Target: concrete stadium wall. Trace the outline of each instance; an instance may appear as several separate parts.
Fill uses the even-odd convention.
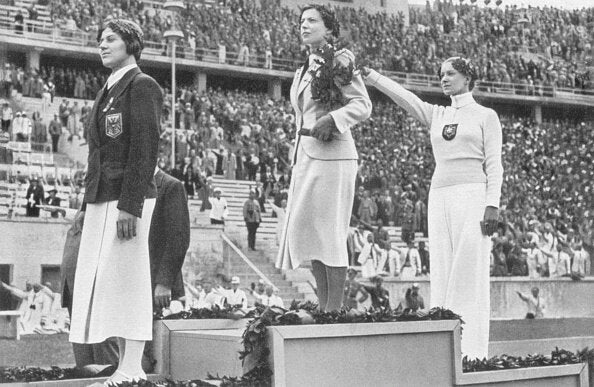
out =
[[[27,280],[37,282],[41,280],[42,266],[47,265],[61,265],[63,249],[67,232],[71,224],[63,221],[25,218],[18,218],[10,220],[0,220],[0,264],[7,264],[12,265],[11,282],[16,286],[23,288]],[[222,242],[220,236],[221,228],[207,227],[192,227],[191,232],[191,241],[184,267],[184,273],[191,281],[201,273],[206,272],[201,276],[214,274],[222,264]]]
[[[528,295],[532,287],[538,287],[543,298],[545,307],[544,314],[545,318],[580,317],[594,317],[594,277],[589,277],[580,281],[573,281],[569,278],[532,280],[524,277],[507,277],[503,278],[491,278],[491,319],[520,319],[525,317],[527,310],[526,304],[518,297],[516,290]],[[384,286],[390,293],[390,302],[392,307],[396,307],[403,299],[406,291],[416,281],[419,285],[421,294],[424,299],[426,308],[430,307],[430,282],[428,277],[419,277],[414,281],[401,281],[397,279],[385,279]],[[372,285],[366,281],[362,281],[367,285]]]
[[[12,220],[0,220],[0,264],[12,265],[12,284],[24,288],[25,280],[40,281],[42,265],[60,265],[66,233],[70,225],[67,222],[41,219],[17,218]],[[511,319],[523,318],[526,313],[526,307],[516,294],[518,290],[527,294],[533,286],[539,287],[545,303],[545,317],[551,318],[566,317],[594,317],[594,276],[578,282],[567,279],[544,279],[536,281],[521,277],[491,278],[491,318],[496,319]],[[184,275],[190,281],[220,272],[223,265],[223,244],[220,237],[221,227],[192,227],[191,234],[191,244],[184,267]],[[413,282],[419,282],[420,292],[424,298],[426,306],[430,305],[429,277],[420,277],[413,281],[403,281],[396,279],[386,279],[384,285],[390,292],[391,304],[394,308],[403,298],[407,288],[411,287]],[[233,239],[244,240],[237,236]]]

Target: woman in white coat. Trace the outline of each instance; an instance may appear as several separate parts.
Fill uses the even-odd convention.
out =
[[[443,62],[439,73],[444,94],[451,97],[451,106],[443,106],[426,103],[397,83],[368,68],[362,70],[367,84],[375,87],[429,128],[431,141],[436,164],[429,195],[428,216],[431,268],[431,304],[448,308],[461,315],[465,323],[462,341],[462,352],[470,357],[487,357],[489,330],[490,304],[489,258],[491,241],[489,237],[496,231],[503,173],[501,158],[502,132],[498,116],[495,111],[477,104],[472,95],[472,91],[477,75],[470,60],[454,56]]]
[[[308,5],[303,8],[300,18],[300,30],[303,43],[309,47],[312,53],[303,67],[297,70],[290,93],[292,105],[295,111],[297,135],[292,160],[293,165],[284,230],[279,248],[277,267],[284,269],[298,268],[302,262],[311,260],[313,274],[316,280],[320,311],[339,310],[342,304],[343,290],[348,262],[347,237],[354,196],[358,154],[349,128],[368,118],[371,112],[371,103],[360,75],[354,75],[351,83],[339,88],[346,104],[336,110],[328,111],[320,102],[313,100],[311,87],[312,77],[311,70],[318,64],[314,62],[316,50],[331,39],[339,37],[339,24],[334,14],[322,5]],[[346,49],[335,53],[334,61],[345,65],[344,61],[354,61],[354,55]],[[306,136],[303,129],[311,129],[311,136]]]

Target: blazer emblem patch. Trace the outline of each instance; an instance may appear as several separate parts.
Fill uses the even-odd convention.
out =
[[[120,112],[115,114],[110,114],[106,116],[105,128],[105,132],[108,137],[114,138],[118,137],[122,132],[122,116]]]
[[[458,124],[449,124],[444,126],[442,131],[442,135],[445,140],[450,141],[456,137]]]

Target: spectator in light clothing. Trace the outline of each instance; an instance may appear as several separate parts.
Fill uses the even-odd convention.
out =
[[[358,258],[358,262],[362,267],[361,273],[363,278],[370,278],[376,275],[378,262],[380,256],[383,252],[379,245],[374,242],[374,236],[370,232],[367,236],[367,243],[363,246],[360,254]]]
[[[565,250],[565,247],[561,243],[557,243],[557,252],[555,262],[556,260],[556,267],[557,267],[555,276],[558,277],[569,275],[571,272],[571,259],[569,255]]]
[[[404,256],[401,269],[400,271],[401,279],[408,280],[412,279],[421,273],[421,261],[420,256],[418,251],[415,247],[413,241],[408,241],[408,248]]]
[[[526,319],[543,318],[543,311],[545,307],[541,297],[539,295],[539,288],[534,287],[530,290],[532,294],[527,296],[523,294],[519,291],[517,291],[518,296],[527,304],[528,311],[525,317]]]
[[[278,295],[274,294],[274,290],[272,286],[268,285],[265,290],[265,294],[261,299],[260,303],[263,305],[267,306],[271,306],[284,307],[284,305],[283,301]]]
[[[231,280],[232,289],[227,292],[226,303],[231,306],[235,307],[239,307],[246,310],[248,304],[247,297],[243,290],[239,289],[240,283],[240,277],[234,276]]]
[[[222,192],[220,188],[215,188],[213,192],[214,192],[214,197],[209,197],[208,199],[211,205],[211,210],[209,215],[211,224],[225,224],[225,218],[229,215],[228,207],[226,199],[221,197]]]
[[[286,213],[287,200],[282,198],[280,207],[276,206],[271,200],[267,200],[268,204],[270,205],[277,216],[276,241],[277,247],[279,244],[281,239],[281,235],[283,230]]]
[[[13,118],[13,113],[12,109],[8,103],[4,103],[3,106],[1,114],[1,130],[4,132],[8,132]]]
[[[586,276],[590,273],[590,257],[587,251],[583,249],[581,241],[575,245],[572,268],[572,273],[582,278]]]

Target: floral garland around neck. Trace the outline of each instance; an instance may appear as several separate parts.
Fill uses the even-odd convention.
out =
[[[346,103],[340,88],[351,84],[355,68],[355,64],[352,57],[348,51],[344,48],[344,44],[336,44],[326,43],[318,48],[313,54],[313,63],[308,71],[312,77],[310,85],[313,100],[323,104],[327,111],[333,110],[337,107],[343,107]]]

